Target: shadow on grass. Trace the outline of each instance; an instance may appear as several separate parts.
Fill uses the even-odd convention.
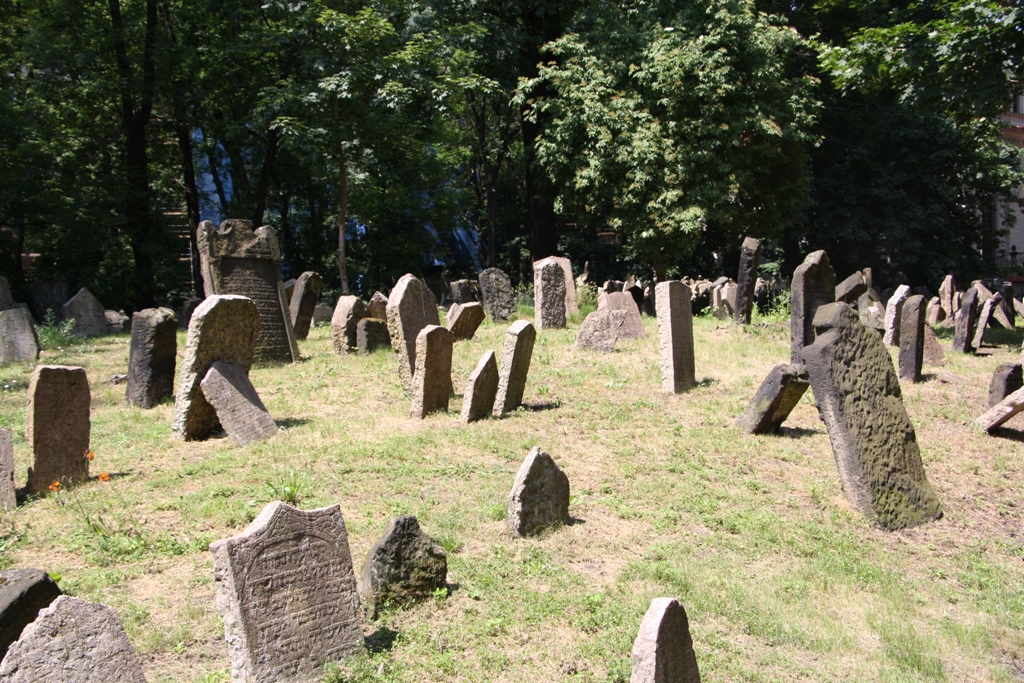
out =
[[[990,435],[997,438],[1024,443],[1024,432],[1017,429],[1013,429],[1004,427],[1000,427],[987,433]]]
[[[539,412],[556,409],[560,407],[560,403],[552,402],[547,402],[545,403],[521,404],[525,411],[534,412]]]
[[[1005,329],[997,327],[991,326],[987,328],[984,337],[984,345],[992,347],[1010,347],[1016,349],[1020,349],[1024,340],[1024,328]]]
[[[369,652],[377,654],[389,651],[393,648],[395,642],[400,634],[396,631],[386,627],[382,627],[373,633],[364,637],[364,643],[366,648]]]
[[[796,439],[813,436],[821,432],[818,430],[795,427],[787,427],[782,427],[776,435]]]
[[[275,420],[279,428],[289,429],[307,424],[310,419],[302,418],[282,418],[284,419]]]

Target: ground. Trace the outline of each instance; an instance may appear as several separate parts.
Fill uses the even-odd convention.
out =
[[[474,339],[455,347],[451,413],[410,420],[410,398],[401,390],[394,353],[335,356],[327,327],[313,329],[297,364],[253,369],[252,381],[283,430],[267,442],[240,449],[224,437],[186,444],[171,436],[172,403],[148,411],[125,406],[124,387],[109,380],[127,369],[129,335],[114,335],[46,350],[39,362],[85,366],[92,386],[92,481],[72,491],[24,502],[0,518],[0,567],[37,566],[53,574],[66,593],[111,605],[118,611],[151,681],[227,682],[228,655],[215,605],[209,542],[238,533],[273,499],[297,500],[300,508],[341,505],[357,569],[392,515],[410,513],[449,551],[449,593],[365,623],[369,655],[326,674],[329,681],[628,682],[632,642],[651,598],[677,596],[687,610],[699,667],[705,681],[1024,681],[1024,549],[1022,537],[1024,418],[1016,418],[996,437],[977,432],[970,422],[987,408],[988,381],[997,364],[1019,359],[1021,332],[994,331],[994,345],[971,357],[951,355],[948,330],[939,330],[949,364],[926,370],[925,382],[902,387],[929,477],[946,511],[941,521],[897,533],[881,532],[849,507],[840,486],[827,435],[808,391],[779,436],[740,435],[731,425],[772,365],[789,360],[788,320],[760,319],[745,329],[704,317],[694,321],[698,388],[677,397],[661,393],[656,321],[645,318],[647,339],[620,343],[612,355],[574,349],[582,315],[571,318],[569,330],[539,332],[522,410],[504,419],[464,425],[458,419],[466,378],[487,348],[499,353],[507,324],[484,323]],[[551,454],[571,479],[571,524],[531,539],[513,538],[506,526],[507,495],[519,464],[536,444]],[[18,485],[23,487],[31,456],[24,437],[28,365],[1,368],[0,425],[14,433]],[[942,371],[960,376],[963,385],[937,381]]]

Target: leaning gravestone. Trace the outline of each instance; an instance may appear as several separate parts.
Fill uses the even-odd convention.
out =
[[[416,338],[420,331],[428,325],[439,325],[436,300],[430,290],[419,280],[410,274],[405,274],[398,282],[393,289],[389,298],[387,308],[387,321],[392,344],[399,358],[399,372],[403,387],[411,391],[416,359]]]
[[[993,313],[1001,303],[1002,299],[1001,295],[997,293],[986,300],[982,306],[976,322],[975,333],[972,342],[972,346],[976,349],[980,349],[982,345],[986,331],[993,319]]]
[[[659,282],[656,287],[656,299],[659,334],[659,343],[663,392],[680,393],[696,385],[695,376],[691,295],[689,287],[679,281]]]
[[[259,327],[259,313],[255,304],[249,298],[238,296],[210,296],[196,310],[188,331],[185,353],[179,374],[172,429],[178,437],[187,440],[204,439],[220,425],[215,409],[202,394],[201,383],[214,362],[221,361],[235,365],[247,370],[251,367],[254,357]]]
[[[176,362],[177,340],[177,321],[172,311],[165,308],[141,310],[133,314],[126,393],[128,404],[142,408],[151,408],[172,395]]]
[[[203,395],[216,412],[217,418],[235,445],[244,446],[275,436],[279,428],[269,414],[248,377],[248,370],[238,366],[221,361],[216,361],[211,366],[200,385]]]
[[[13,511],[16,507],[16,492],[14,474],[14,459],[12,438],[10,432],[4,429],[0,429],[0,510]],[[0,652],[0,659],[2,659],[2,652]]]
[[[0,666],[0,679],[6,683],[146,683],[139,660],[128,639],[117,613],[110,607],[61,594],[39,613],[37,619],[23,629],[21,636],[9,649]]]
[[[564,272],[558,263],[550,259],[546,259],[536,262],[534,270],[535,321],[536,329],[540,331],[547,329],[560,329],[566,327],[566,296]]]
[[[38,358],[40,350],[36,330],[28,310],[23,308],[14,308],[0,311],[0,364],[5,364],[23,362],[35,362]]]
[[[107,332],[107,326],[104,307],[88,289],[83,287],[74,296],[61,306],[60,313],[62,319],[66,321],[71,319],[75,321],[73,332],[76,335],[85,337],[101,335]]]
[[[357,325],[361,319],[369,317],[369,308],[358,297],[351,295],[344,295],[338,298],[331,321],[332,340],[336,354],[340,355],[357,348]]]
[[[461,420],[467,423],[487,417],[492,413],[499,380],[499,374],[494,352],[489,349],[479,361],[477,366],[470,375],[464,397]]]
[[[29,493],[44,495],[55,481],[64,487],[86,483],[89,475],[90,411],[91,394],[85,369],[78,367],[40,365],[35,368],[30,380],[28,394],[26,439],[32,447],[33,465],[28,472],[27,488]]]
[[[513,531],[520,536],[531,535],[556,524],[565,524],[569,522],[568,508],[570,496],[570,487],[568,478],[548,454],[534,447],[520,467],[509,495],[508,506],[508,522]]]
[[[779,364],[772,369],[735,423],[736,427],[749,434],[764,434],[778,432],[809,386],[809,377],[801,365]]]
[[[850,304],[852,306],[856,305],[862,295],[866,293],[868,288],[865,283],[862,271],[857,271],[841,282],[836,286],[835,293],[835,301],[839,301]]]
[[[646,338],[646,333],[638,307],[631,295],[625,292],[600,293],[598,300],[598,310],[622,311],[627,314],[619,330],[619,339],[639,339]]]
[[[391,348],[391,341],[386,320],[373,318],[361,318],[356,325],[356,349],[359,354],[366,354],[374,352],[377,348]]]
[[[820,307],[813,318],[818,337],[802,353],[820,415],[826,425],[843,488],[853,507],[872,519],[884,529],[895,530],[918,525],[942,517],[941,505],[925,474],[914,432],[902,400],[900,386],[887,350],[876,334],[861,324],[855,311],[846,304],[836,303]]]
[[[630,683],[700,683],[700,677],[685,610],[676,598],[654,598],[644,617],[632,650],[632,670]]]
[[[925,334],[925,298],[921,295],[913,295],[905,300],[902,307],[900,326],[899,365],[899,379],[915,383],[920,382],[924,356]]]
[[[791,290],[791,362],[795,364],[801,363],[801,350],[814,341],[815,335],[813,321],[815,313],[820,306],[834,302],[835,292],[835,275],[825,251],[820,250],[808,254],[803,262],[795,271],[792,279]]]
[[[437,325],[428,325],[419,332],[416,341],[416,363],[412,386],[413,401],[410,417],[422,419],[432,412],[447,411],[452,387],[451,372],[454,337],[448,329]]]
[[[973,342],[978,311],[978,292],[973,286],[964,294],[957,312],[952,350],[961,353],[972,353],[974,349]]]
[[[620,334],[627,315],[626,311],[616,310],[601,310],[590,313],[585,319],[578,334],[575,346],[581,349],[590,349],[605,352],[612,352]]]
[[[752,237],[746,237],[743,242],[741,248],[740,262],[737,280],[735,307],[735,322],[741,324],[750,324],[760,253],[760,242]]]
[[[0,570],[0,662],[4,658],[11,644],[17,641],[25,627],[37,618],[39,611],[50,605],[63,592],[48,574],[35,568]]]
[[[403,515],[391,518],[383,535],[371,548],[360,572],[357,586],[359,594],[371,619],[376,617],[379,610],[386,604],[401,606],[432,597],[437,590],[446,590],[447,566],[446,553],[441,545],[422,531],[415,516]]]
[[[293,328],[295,339],[307,339],[314,312],[322,289],[322,277],[317,273],[308,271],[302,273],[296,282],[294,290],[290,298],[289,309],[289,314]]]
[[[481,302],[487,314],[495,321],[501,321],[508,320],[515,308],[514,292],[508,275],[498,268],[488,268],[478,273],[478,283],[481,295]]]
[[[253,231],[251,221],[231,219],[224,221],[217,230],[211,221],[202,221],[197,234],[203,280],[208,295],[239,295],[251,299],[259,312],[259,329],[254,360],[291,362],[299,360],[299,352],[289,312],[289,305],[280,276],[281,254],[274,231],[269,225]]]
[[[903,305],[910,295],[910,287],[906,285],[900,285],[889,298],[886,304],[885,313],[885,331],[883,340],[886,345],[899,347]]]
[[[213,543],[210,547],[214,562],[214,575],[217,591],[217,609],[222,618],[231,662],[231,680],[243,683],[310,683],[321,679],[324,664],[354,655],[363,648],[363,636],[359,618],[359,600],[344,520],[338,505],[304,512],[276,500],[265,507],[259,516],[239,535]]]
[[[499,375],[499,383],[493,411],[497,417],[502,417],[518,408],[522,401],[536,337],[536,330],[529,321],[519,320],[512,324],[506,333]]]
[[[446,326],[452,333],[456,340],[465,340],[472,339],[477,329],[486,316],[480,302],[468,302],[463,304],[454,303],[449,311],[446,322]]]
[[[379,291],[375,291],[367,304],[369,312],[369,317],[385,320],[387,319],[387,309],[388,297]]]
[[[566,316],[572,315],[578,312],[577,294],[570,259],[563,257],[550,256],[533,263],[534,272],[546,262],[554,262],[559,265],[562,271],[565,285],[565,306]]]
[[[1020,389],[1024,384],[1024,375],[1022,375],[1022,365],[1018,363],[1006,363],[998,366],[994,372],[990,384],[988,402],[990,408],[1002,402],[1008,396]]]

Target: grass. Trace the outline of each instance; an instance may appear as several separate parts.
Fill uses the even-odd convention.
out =
[[[941,384],[930,367],[924,383],[903,388],[927,472],[946,509],[942,521],[898,533],[881,532],[851,510],[840,488],[827,436],[807,393],[780,436],[742,436],[730,426],[771,366],[789,359],[788,319],[776,311],[743,330],[709,317],[694,320],[698,388],[677,397],[661,394],[655,320],[645,319],[647,339],[621,343],[612,355],[578,351],[571,346],[589,305],[564,330],[539,333],[523,408],[505,419],[463,425],[457,420],[465,381],[485,349],[500,350],[507,325],[484,324],[473,340],[457,343],[453,363],[456,394],[449,413],[411,421],[392,353],[336,356],[326,327],[313,329],[297,364],[253,369],[252,381],[282,430],[275,438],[242,450],[223,438],[184,444],[170,436],[171,403],[146,411],[125,406],[124,387],[109,382],[127,368],[128,334],[47,345],[39,362],[85,366],[92,388],[92,481],[70,492],[25,502],[0,518],[0,566],[38,566],[58,577],[64,592],[112,605],[119,612],[151,682],[227,682],[229,662],[214,598],[209,542],[240,532],[272,498],[310,508],[336,503],[342,506],[357,567],[392,515],[410,513],[449,551],[449,591],[411,608],[387,611],[364,627],[370,648],[366,656],[330,668],[324,679],[338,683],[448,681],[627,682],[633,638],[652,597],[676,596],[686,605],[701,673],[707,681],[1015,681],[1024,676],[1024,461],[1020,456],[1024,418],[1015,418],[999,436],[979,435],[969,423],[986,408],[988,381],[996,365],[1018,359],[1021,331],[997,331],[977,357],[950,357],[945,369],[969,380],[963,385]],[[519,464],[535,444],[549,452],[571,478],[573,523],[524,541],[506,529],[506,497]],[[19,486],[31,461],[24,435],[26,387],[31,365],[0,367],[0,426],[13,430]]]

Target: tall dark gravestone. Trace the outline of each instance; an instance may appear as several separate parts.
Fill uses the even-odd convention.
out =
[[[759,241],[748,236],[743,242],[741,249],[740,262],[737,280],[736,304],[734,312],[734,321],[739,324],[750,324],[760,253],[760,245]]]
[[[309,271],[302,273],[297,280],[290,299],[289,308],[289,313],[293,327],[295,339],[306,339],[312,322],[314,311],[322,289],[322,277],[317,273]]]
[[[905,380],[915,383],[921,381],[924,352],[925,336],[924,332],[926,308],[925,298],[921,295],[913,295],[906,299],[901,309],[899,352],[899,376],[901,380]]]
[[[152,308],[133,313],[129,359],[129,368],[126,389],[127,401],[132,405],[147,409],[153,407],[163,400],[173,395],[173,383],[176,366],[177,334],[178,323],[172,311],[165,308]]]
[[[972,353],[974,349],[973,342],[978,313],[978,290],[972,287],[967,290],[962,299],[959,308],[956,313],[955,329],[952,350],[961,353]]]
[[[803,348],[813,342],[815,336],[813,322],[815,313],[821,305],[833,303],[835,295],[836,278],[825,250],[819,250],[807,255],[804,261],[794,272],[791,288],[791,359],[794,364],[801,363],[801,352]]]

